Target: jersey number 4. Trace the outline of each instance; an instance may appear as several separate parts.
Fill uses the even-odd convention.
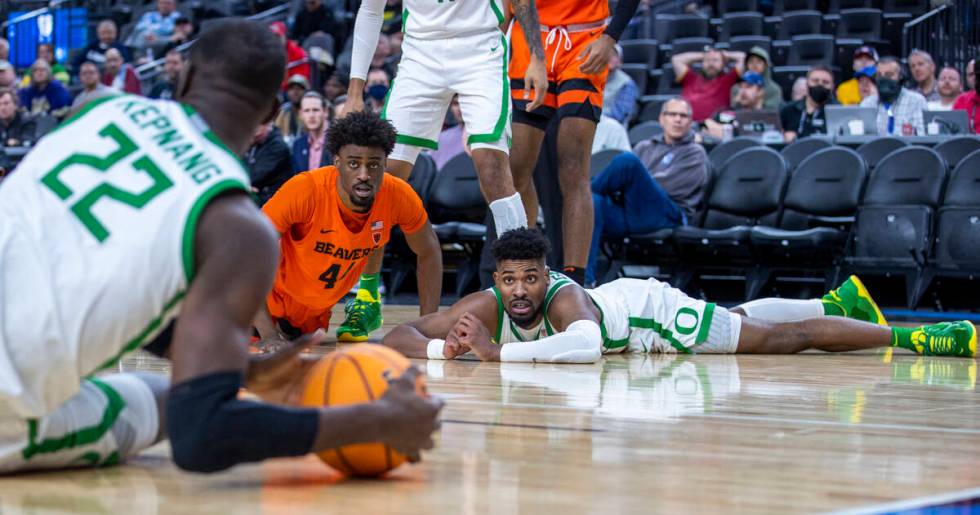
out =
[[[148,156],[144,155],[134,160],[131,166],[132,171],[146,174],[153,182],[141,192],[134,192],[123,190],[105,182],[99,184],[72,204],[70,210],[101,244],[110,236],[109,231],[92,212],[93,206],[105,197],[140,210],[161,193],[174,185],[172,181]],[[104,174],[137,151],[137,144],[114,124],[110,123],[97,133],[101,136],[115,143],[117,148],[107,156],[103,157],[87,154],[76,153],[63,160],[42,178],[41,182],[63,201],[68,201],[74,193],[60,178],[62,172],[73,166],[85,167]]]

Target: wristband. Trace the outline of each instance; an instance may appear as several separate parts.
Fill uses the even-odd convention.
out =
[[[444,351],[445,341],[441,339],[433,339],[428,343],[426,351],[428,359],[444,360],[445,359]]]

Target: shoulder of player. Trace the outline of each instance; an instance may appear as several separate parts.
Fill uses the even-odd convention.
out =
[[[382,181],[382,187],[390,190],[399,195],[408,194],[416,195],[413,188],[408,183],[408,182],[389,173],[384,173]]]
[[[206,259],[216,259],[246,269],[253,263],[268,261],[269,255],[273,256],[273,263],[278,251],[278,237],[270,222],[246,195],[230,193],[221,195],[209,202],[203,213],[195,235],[195,249],[194,253],[195,269],[200,269],[200,264]],[[243,248],[248,248],[249,252],[239,252]]]
[[[453,312],[453,316],[461,316],[464,312],[468,312],[480,319],[490,330],[497,326],[497,306],[498,302],[495,294],[489,290],[482,290],[469,294],[455,304],[449,310]]]
[[[571,322],[566,320],[567,317],[572,316],[577,318],[584,312],[595,313],[596,310],[591,298],[586,290],[581,286],[573,282],[572,284],[560,288],[555,294],[548,306],[548,314],[549,319],[556,322],[561,321],[563,326]]]

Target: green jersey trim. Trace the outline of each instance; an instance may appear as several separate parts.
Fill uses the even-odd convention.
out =
[[[629,336],[623,339],[613,340],[609,338],[605,323],[605,315],[599,303],[590,295],[588,296],[600,314],[599,324],[603,346],[608,349],[616,349],[624,347],[629,344]]]
[[[113,94],[95,99],[88,102],[77,112],[48,133],[49,135],[57,132],[72,124],[83,117],[88,113],[98,106],[111,100],[119,99],[124,96],[129,96],[131,95]]]
[[[703,343],[708,337],[713,317],[715,307],[715,303],[707,303],[704,309],[700,328],[695,340],[696,344]]]
[[[390,80],[390,86],[386,94],[382,104],[382,108],[379,117],[383,120],[388,120],[386,115],[388,104],[389,98],[395,86],[395,79]]]
[[[403,8],[402,18],[401,31],[403,34],[408,32],[406,30],[408,18],[409,16],[409,12],[407,8],[405,8],[404,10]]]
[[[191,283],[195,272],[194,267],[194,241],[197,225],[201,214],[210,201],[218,195],[225,192],[236,189],[246,193],[250,190],[247,186],[234,179],[225,179],[211,186],[199,196],[192,207],[185,223],[182,239],[182,261],[187,285]]]
[[[489,0],[491,8],[498,22],[498,24],[502,24],[505,20],[505,18],[501,10],[497,5],[495,0]]]
[[[185,295],[186,291],[178,291],[170,300],[166,302],[159,316],[150,321],[148,325],[132,339],[114,356],[106,361],[96,369],[96,372],[104,370],[114,366],[124,355],[133,351],[147,344],[146,340],[159,329],[163,321],[169,314],[183,299]]]
[[[679,353],[690,354],[693,352],[674,337],[673,333],[656,320],[652,318],[629,317],[629,326],[632,328],[651,329],[671,344]]]
[[[436,150],[438,149],[438,142],[424,138],[400,134],[396,134],[396,142],[402,144],[416,146]]]
[[[504,310],[502,298],[498,289],[494,286],[492,289],[497,305],[497,320],[495,332],[495,341],[498,343],[502,341],[503,314]]]
[[[510,83],[508,73],[509,53],[509,47],[505,36],[501,34],[501,41],[503,50],[502,55],[502,96],[500,114],[492,133],[486,134],[474,134],[469,136],[467,140],[467,144],[480,143],[494,143],[500,140],[509,117],[509,109],[511,104],[510,93]],[[497,11],[493,0],[490,0],[495,9],[495,15]],[[499,15],[500,21],[503,22],[503,16]]]
[[[94,378],[88,378],[89,381],[106,395],[108,403],[101,419],[97,425],[84,428],[68,433],[59,438],[36,441],[38,433],[38,423],[36,419],[28,419],[28,442],[22,453],[23,459],[28,460],[37,455],[54,453],[64,449],[79,447],[99,441],[111,428],[126,405],[122,396],[107,384]]]

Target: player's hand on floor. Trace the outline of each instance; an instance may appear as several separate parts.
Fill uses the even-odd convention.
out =
[[[543,104],[547,91],[548,86],[547,71],[543,60],[532,56],[524,77],[524,100],[529,99],[533,90],[533,100],[526,107],[526,111],[532,111]]]
[[[604,34],[601,37],[590,43],[585,47],[578,57],[579,60],[584,60],[583,64],[578,69],[583,73],[593,75],[601,73],[607,66],[610,55],[614,48],[615,44],[615,40],[611,37]]]
[[[420,460],[420,451],[430,449],[435,445],[431,435],[440,428],[438,416],[444,404],[441,399],[420,395],[416,389],[420,371],[413,365],[399,377],[394,379],[389,379],[389,387],[383,396],[377,401],[384,411],[384,429],[387,434],[382,440],[397,451],[407,456],[409,461],[416,462]]]
[[[490,333],[481,321],[476,317],[468,312],[465,312],[456,323],[453,330],[460,342],[468,347],[483,361],[499,361],[500,347],[492,343]]]
[[[301,353],[314,345],[322,343],[326,337],[326,332],[319,330],[313,333],[304,335],[293,341],[274,339],[261,340],[258,346],[266,348],[269,352],[251,355],[246,378],[246,389],[268,402],[287,404],[294,404],[298,399],[302,383],[308,371],[319,359],[315,356],[305,356]]]

